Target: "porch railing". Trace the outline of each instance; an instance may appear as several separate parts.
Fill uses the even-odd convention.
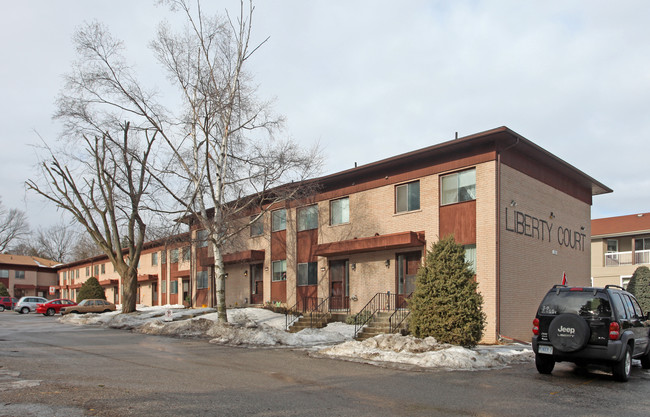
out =
[[[285,329],[289,330],[289,327],[299,320],[304,314],[312,309],[319,304],[318,297],[304,297],[299,299],[297,303],[287,309],[285,313]]]
[[[650,250],[644,250],[640,251],[613,252],[607,253],[605,255],[605,266],[610,267],[614,267],[623,265],[646,264],[650,264]]]

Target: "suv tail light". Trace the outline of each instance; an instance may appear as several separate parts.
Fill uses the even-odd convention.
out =
[[[620,328],[618,323],[616,322],[611,322],[609,326],[609,339],[612,340],[618,340],[620,336]]]
[[[533,326],[532,330],[534,335],[539,335],[539,319],[537,318],[536,317],[533,321]],[[611,330],[611,325],[610,328]],[[611,336],[611,333],[610,334]]]

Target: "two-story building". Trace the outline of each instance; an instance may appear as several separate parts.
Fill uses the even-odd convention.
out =
[[[10,295],[17,298],[25,296],[37,296],[49,298],[55,298],[58,294],[56,287],[57,285],[57,268],[58,262],[38,257],[7,254],[0,254],[0,280],[8,290]]]
[[[508,128],[502,127],[407,153],[308,181],[315,191],[308,199],[287,202],[272,207],[237,237],[237,243],[225,251],[226,278],[226,302],[228,306],[257,305],[270,302],[299,307],[304,303],[325,304],[328,309],[358,313],[377,293],[390,293],[397,299],[396,307],[414,291],[416,273],[431,245],[440,238],[452,234],[465,248],[467,258],[475,272],[487,319],[483,342],[496,342],[500,336],[525,340],[530,337],[530,324],[542,295],[566,273],[575,285],[589,285],[591,250],[591,205],[593,196],[610,192],[609,188]],[[211,248],[205,243],[205,232],[189,221],[191,237],[187,269],[158,268],[146,273],[155,285],[156,299],[141,289],[141,303],[174,303],[188,296],[193,306],[214,305],[214,259]],[[153,242],[149,250],[160,252],[161,244]],[[171,285],[175,285],[175,298],[171,298]],[[167,259],[173,255],[165,248]],[[148,262],[146,252],[141,262]]]
[[[591,241],[592,261],[591,266],[592,280],[593,286],[604,286],[610,284],[626,287],[635,270],[640,266],[644,265],[650,267],[650,212],[629,215],[597,219],[592,220],[592,230]]]

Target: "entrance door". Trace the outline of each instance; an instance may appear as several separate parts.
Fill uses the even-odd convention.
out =
[[[189,280],[185,279],[182,282],[182,287],[183,295],[182,302],[187,302],[189,307],[190,305],[191,307],[191,302],[185,300],[190,300]]]
[[[421,251],[408,253],[397,255],[397,298],[396,303],[398,308],[402,307],[403,300],[411,294],[415,289],[417,272],[421,264]]]
[[[250,285],[251,291],[251,297],[250,295],[251,304],[263,304],[263,264],[256,264],[251,266],[250,271],[251,277],[251,281]]]
[[[330,310],[345,310],[349,309],[349,264],[348,260],[339,260],[335,261],[330,261]]]
[[[152,295],[152,306],[157,306],[158,304],[158,303],[157,282],[153,282],[151,285]]]

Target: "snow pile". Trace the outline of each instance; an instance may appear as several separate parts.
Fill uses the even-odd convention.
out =
[[[331,347],[322,349],[316,354],[331,357],[335,357],[347,360],[372,364],[385,363],[393,363],[425,368],[437,368],[463,370],[474,370],[505,367],[515,362],[528,362],[534,358],[532,351],[522,347],[518,349],[510,348],[480,348],[471,349],[439,343],[432,337],[421,339],[393,334],[384,334],[362,341],[350,341]]]
[[[471,349],[440,343],[431,337],[423,339],[391,334],[379,335],[361,342],[353,340],[354,326],[338,322],[332,323],[321,329],[305,329],[297,333],[285,332],[285,316],[265,309],[257,308],[227,309],[228,323],[219,323],[216,311],[210,308],[186,309],[180,305],[158,307],[138,306],[138,311],[126,314],[116,312],[80,315],[70,314],[59,319],[61,323],[83,325],[98,325],[120,329],[127,329],[144,334],[186,337],[207,338],[210,343],[235,346],[284,347],[309,348],[314,356],[335,358],[377,365],[391,364],[398,367],[473,370],[502,368],[514,363],[531,361],[535,358],[531,349],[522,345],[514,346],[482,346]]]

